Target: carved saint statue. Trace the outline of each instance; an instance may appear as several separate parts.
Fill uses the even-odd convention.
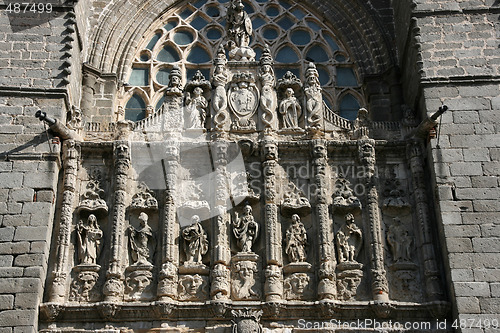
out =
[[[198,215],[193,215],[191,219],[192,224],[188,226],[182,230],[182,237],[184,240],[184,249],[187,259],[186,263],[202,263],[202,256],[207,253],[208,249],[208,239],[206,234],[201,224],[200,223],[200,219]]]
[[[414,241],[412,236],[410,236],[408,231],[402,224],[399,218],[395,217],[393,220],[394,223],[389,227],[387,234],[387,242],[389,243],[394,261],[397,262],[407,262],[411,261],[411,255]]]
[[[304,262],[306,259],[306,253],[305,248],[307,244],[307,234],[305,228],[298,215],[294,214],[292,217],[292,223],[286,232],[286,244],[285,251],[289,257],[290,262]]]
[[[169,81],[168,86],[166,90],[166,94],[169,95],[178,96],[182,96],[182,77],[180,69],[178,66],[174,66],[171,71],[169,78]]]
[[[257,273],[257,263],[250,261],[242,261],[235,264],[234,280],[231,286],[232,293],[234,298],[238,300],[249,299],[258,299],[260,295],[259,291],[255,287],[256,280],[255,277],[255,273]]]
[[[354,222],[354,216],[349,213],[345,217],[345,223],[336,234],[336,243],[338,252],[339,262],[356,262],[356,258],[362,245],[362,232],[357,226]]]
[[[301,112],[301,108],[300,104],[297,99],[294,95],[294,90],[291,88],[287,88],[285,91],[285,98],[281,102],[279,106],[279,110],[283,117],[283,124],[284,128],[299,128],[298,123],[298,117]]]
[[[188,92],[186,96],[186,116],[187,114],[186,123],[186,128],[204,128],[205,121],[207,112],[208,103],[203,94],[203,89],[200,87],[195,87],[193,91],[193,97],[190,96],[192,95]]]
[[[246,205],[243,210],[243,214],[240,218],[236,212],[236,219],[233,223],[233,232],[237,240],[237,243],[242,252],[252,252],[252,246],[258,236],[259,231],[259,227],[258,223],[254,219],[252,213],[252,209],[250,205]]]
[[[89,214],[86,224],[81,219],[77,226],[78,248],[79,260],[80,264],[96,264],[103,245],[102,242],[103,233],[98,224],[96,216],[94,214]]]
[[[248,47],[253,30],[251,20],[244,9],[244,4],[239,0],[232,0],[227,11],[227,29],[229,56],[231,60],[253,61],[255,57],[255,53],[252,49]]]
[[[134,262],[134,265],[152,265],[149,261],[150,254],[149,245],[150,240],[152,240],[153,236],[152,230],[148,223],[148,215],[142,211],[139,215],[140,227],[139,229],[135,229],[133,226],[129,226],[128,230],[129,232],[129,240],[131,251],[132,258]]]

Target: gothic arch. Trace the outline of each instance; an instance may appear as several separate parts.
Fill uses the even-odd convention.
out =
[[[172,8],[183,3],[185,1],[159,0],[118,0],[109,4],[99,19],[99,23],[91,37],[91,48],[88,63],[105,73],[116,73],[119,79],[123,80],[127,70],[130,66],[137,47],[143,35],[158,18]],[[395,57],[390,44],[388,34],[380,23],[380,18],[374,14],[372,10],[358,0],[329,2],[314,0],[305,0],[300,3],[306,6],[314,12],[324,14],[317,16],[332,18],[327,22],[349,50],[359,67],[361,77],[371,74],[377,74],[385,71],[396,64]]]

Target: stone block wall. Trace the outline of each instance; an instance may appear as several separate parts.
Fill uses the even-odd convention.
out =
[[[49,250],[51,241],[54,212],[60,166],[58,141],[46,130],[46,126],[33,116],[38,108],[63,121],[71,100],[78,100],[78,94],[71,95],[77,88],[67,89],[68,75],[64,61],[72,58],[63,54],[72,48],[67,48],[67,10],[54,8],[51,14],[35,15],[31,13],[7,13],[6,9],[9,1],[0,2],[0,229],[0,332],[35,332],[38,326],[38,308],[42,299]]]
[[[500,171],[499,153],[500,147],[499,123],[500,119],[500,89],[498,41],[500,8],[497,0],[471,1],[442,1],[420,0],[395,5],[396,25],[411,22],[398,36],[398,52],[408,58],[400,58],[403,70],[402,78],[406,101],[410,105],[415,106],[421,118],[433,113],[444,103],[451,110],[443,115],[439,139],[432,139],[428,145],[428,164],[434,175],[432,185],[435,193],[437,222],[443,251],[443,261],[447,270],[449,290],[457,332],[491,332],[487,320],[500,320],[500,297],[499,293],[500,269],[499,179]]]

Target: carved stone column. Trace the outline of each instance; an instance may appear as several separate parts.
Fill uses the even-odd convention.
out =
[[[419,225],[417,229],[420,234],[421,247],[424,263],[424,269],[426,292],[427,299],[434,301],[442,299],[443,294],[439,271],[435,258],[436,257],[431,235],[428,200],[425,183],[424,162],[422,156],[422,142],[419,140],[413,140],[407,144],[407,155],[409,160],[416,206],[417,217]]]
[[[165,191],[164,220],[162,232],[162,244],[161,248],[162,266],[160,272],[157,293],[159,301],[170,301],[176,298],[177,294],[177,283],[178,275],[179,255],[178,246],[176,242],[177,235],[179,234],[178,225],[176,217],[176,209],[175,200],[177,192],[177,171],[179,167],[179,151],[178,144],[169,141],[166,146],[166,153],[163,162],[165,173],[167,188]]]
[[[127,202],[126,201],[127,196],[130,162],[130,147],[127,141],[119,140],[114,143],[114,168],[115,166],[114,180],[115,186],[114,191],[113,214],[110,254],[110,260],[106,275],[106,281],[104,285],[103,292],[106,302],[116,302],[121,301],[123,297],[124,287],[123,282],[124,278],[122,270],[123,252],[125,241],[125,215]]]
[[[377,189],[377,178],[375,172],[376,165],[375,152],[375,141],[371,139],[358,140],[358,149],[359,159],[361,163],[365,168],[365,190],[367,194],[367,209],[370,229],[367,239],[370,245],[369,250],[371,265],[372,287],[373,297],[375,301],[388,301],[388,285],[384,263],[384,256],[383,241],[381,229],[381,222],[379,206],[379,199]]]
[[[278,206],[276,188],[276,168],[278,164],[278,150],[276,142],[269,140],[263,140],[263,156],[264,160],[262,164],[264,179],[265,210],[265,231],[266,253],[266,259],[267,265],[265,273],[266,277],[265,286],[265,294],[267,302],[274,302],[283,300],[283,277],[282,266],[283,262],[282,255],[282,239],[281,226],[278,220]]]
[[[316,189],[315,202],[319,228],[319,259],[320,267],[319,274],[318,297],[322,300],[334,300],[337,295],[335,269],[337,264],[334,253],[333,238],[332,222],[329,217],[327,198],[327,179],[326,175],[327,169],[327,149],[324,140],[314,140],[312,149],[313,161],[313,170],[314,182]]]
[[[230,246],[230,225],[231,221],[227,206],[229,197],[227,173],[226,167],[227,163],[228,142],[222,141],[216,141],[212,146],[212,154],[214,162],[216,184],[215,185],[215,198],[214,206],[215,216],[212,225],[213,234],[215,238],[212,242],[213,246],[212,271],[212,279],[210,295],[212,300],[216,302],[225,302],[229,301],[230,295],[230,263],[231,259]]]
[[[64,183],[60,217],[59,226],[59,233],[56,262],[52,274],[52,284],[49,298],[49,302],[63,303],[65,294],[65,282],[68,274],[67,272],[69,255],[69,251],[71,239],[70,235],[73,216],[73,211],[78,163],[78,153],[75,147],[75,142],[72,140],[66,140],[63,144],[63,153]]]

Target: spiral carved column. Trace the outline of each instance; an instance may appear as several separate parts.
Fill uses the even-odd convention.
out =
[[[334,300],[337,296],[335,269],[337,264],[334,253],[332,223],[329,217],[327,198],[327,179],[326,175],[327,169],[327,149],[323,140],[313,140],[313,171],[314,183],[316,186],[316,194],[315,199],[319,228],[319,259],[320,267],[319,274],[318,297],[322,300]]]
[[[265,272],[266,277],[265,284],[265,294],[267,302],[274,302],[281,301],[283,297],[282,246],[281,228],[278,219],[278,211],[276,187],[276,168],[278,164],[278,152],[277,143],[266,139],[263,144],[263,152],[264,160],[262,164],[264,179],[265,209],[265,220],[266,256],[267,266]]]
[[[52,273],[52,285],[49,298],[49,302],[63,303],[65,295],[65,282],[68,274],[66,270],[68,266],[69,252],[71,239],[70,234],[73,215],[73,207],[75,195],[77,171],[78,167],[78,152],[75,147],[75,142],[72,140],[65,140],[63,146],[64,189],[62,197],[61,210],[59,225],[59,233],[57,255],[55,267]]]
[[[388,301],[388,283],[384,266],[384,256],[383,241],[381,227],[381,220],[379,206],[379,199],[376,186],[377,180],[375,173],[375,144],[374,140],[366,139],[358,141],[358,149],[359,159],[361,163],[365,168],[365,187],[367,195],[367,208],[369,219],[369,226],[370,230],[368,240],[370,244],[369,249],[371,265],[372,289],[373,299],[377,301]]]

